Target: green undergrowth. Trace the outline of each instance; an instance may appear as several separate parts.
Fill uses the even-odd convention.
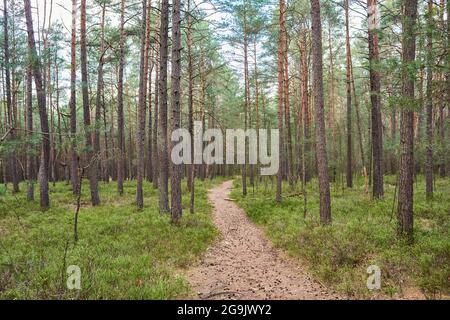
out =
[[[0,193],[0,299],[171,299],[188,295],[190,288],[180,271],[196,261],[216,237],[217,232],[211,220],[211,207],[207,200],[207,190],[216,182],[204,181],[196,184],[196,214],[189,214],[189,194],[183,181],[183,199],[184,215],[179,226],[171,225],[169,215],[160,215],[158,211],[158,191],[153,189],[150,183],[144,182],[145,207],[143,211],[138,211],[135,206],[135,182],[125,182],[123,197],[118,196],[116,183],[100,183],[101,206],[95,207],[90,206],[88,185],[84,184],[78,228],[79,240],[75,245],[73,239],[73,228],[75,201],[69,186],[62,182],[51,187],[51,209],[45,212],[40,210],[38,201],[26,202],[26,185],[22,183],[20,194],[12,195],[8,189]],[[67,266],[76,265],[81,269],[81,290],[69,290],[66,285],[68,277]]]
[[[304,219],[304,203],[301,185],[292,187],[287,184],[283,185],[283,201],[280,205],[275,202],[276,181],[270,179],[259,182],[257,187],[249,189],[247,197],[242,196],[240,180],[235,180],[235,188],[231,195],[246,211],[252,220],[262,226],[269,238],[278,246],[286,250],[294,256],[299,257],[308,265],[311,272],[324,282],[340,291],[357,298],[367,298],[380,296],[395,297],[406,296],[417,288],[428,298],[444,298],[449,296],[450,261],[450,180],[437,179],[435,183],[435,195],[433,201],[425,201],[424,178],[419,176],[415,184],[414,209],[414,245],[409,245],[396,239],[396,207],[393,202],[397,177],[387,176],[385,180],[385,198],[380,201],[373,200],[365,193],[362,179],[358,179],[353,189],[343,189],[340,183],[331,186],[333,225],[324,227],[319,224],[319,194],[317,181],[313,181],[307,185],[307,213]],[[367,268],[372,265],[380,266],[381,272],[381,291],[371,291],[367,290]]]

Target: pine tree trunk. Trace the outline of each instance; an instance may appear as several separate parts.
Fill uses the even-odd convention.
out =
[[[180,0],[173,0],[173,10],[172,15],[173,19],[172,32],[172,94],[173,132],[181,128],[181,25],[181,9]],[[178,223],[182,215],[182,205],[181,182],[182,166],[174,164],[172,166],[171,193],[171,205],[172,223]]]
[[[41,125],[42,139],[43,137],[42,148],[43,153],[42,162],[43,163],[39,177],[40,187],[40,204],[42,209],[44,210],[48,209],[50,205],[49,196],[48,174],[50,158],[50,144],[49,129],[48,116],[46,106],[46,97],[42,82],[42,74],[41,72],[39,58],[37,54],[34,34],[32,17],[30,0],[24,0],[24,5],[26,20],[28,39],[28,47],[33,58],[32,64],[36,90],[38,101],[38,106]]]
[[[427,37],[427,69],[426,92],[426,132],[427,136],[426,157],[425,169],[426,183],[426,193],[427,199],[431,199],[433,196],[433,95],[433,72],[432,68],[433,64],[433,39],[432,41],[433,33],[433,0],[428,0],[428,14]]]
[[[381,106],[380,74],[378,70],[379,66],[378,36],[374,29],[376,28],[377,20],[376,11],[377,13],[377,0],[368,0],[369,14],[369,58],[371,102],[372,106],[371,111],[372,145],[373,167],[373,198],[381,198],[384,196],[383,167],[383,156],[382,133]]]
[[[77,195],[78,182],[79,178],[78,173],[78,160],[77,147],[76,136],[77,132],[76,105],[76,65],[77,61],[76,56],[76,27],[77,5],[77,0],[72,0],[72,19],[71,42],[71,70],[70,99],[69,103],[70,113],[70,133],[71,143],[70,150],[71,162],[70,166],[72,190],[74,195]]]
[[[80,35],[80,57],[82,81],[81,85],[83,105],[84,125],[85,136],[87,152],[88,170],[87,168],[90,187],[91,197],[91,202],[94,207],[100,204],[100,200],[98,192],[98,166],[97,159],[98,155],[94,154],[90,113],[90,108],[88,81],[86,36],[86,0],[81,0]]]
[[[100,57],[98,66],[97,71],[97,81],[96,102],[95,115],[94,138],[94,154],[100,158],[100,125],[101,121],[102,109],[104,108],[103,103],[104,79],[104,65],[105,61],[104,57],[105,53],[105,42],[104,38],[105,28],[105,22],[106,4],[101,4],[102,8],[100,32]],[[101,171],[101,165],[99,162],[96,167]]]
[[[193,137],[194,135],[194,83],[193,65],[192,46],[192,29],[191,6],[191,0],[188,0],[187,5],[187,10],[188,14],[187,19],[187,44],[188,66],[188,82],[189,80],[188,89],[188,124],[190,136]],[[187,184],[188,190],[192,193],[194,192],[193,185],[195,177],[194,173],[195,167],[193,163],[194,153],[194,139],[191,138],[191,158],[192,164],[188,165]],[[192,200],[191,205],[191,214],[193,211],[195,197],[191,196]]]
[[[118,113],[117,117],[118,125],[118,148],[117,171],[117,175],[118,193],[122,196],[124,191],[123,187],[125,171],[125,146],[124,123],[124,108],[123,95],[124,61],[125,29],[124,31],[125,17],[124,19],[125,11],[125,0],[121,0],[120,27],[119,54],[118,86],[118,95],[117,99],[118,107]]]
[[[409,242],[413,242],[413,189],[414,167],[413,141],[414,136],[413,127],[414,112],[409,108],[414,99],[414,75],[411,75],[411,65],[415,60],[416,38],[415,33],[415,29],[417,14],[417,0],[406,0],[404,5],[403,30],[403,54],[402,77],[402,92],[404,101],[404,105],[401,114],[400,162],[399,186],[398,207],[398,237],[406,238]]]
[[[247,23],[247,15],[245,6],[246,4],[244,0],[244,15],[243,19],[244,27],[243,33],[244,33],[244,67],[244,96],[245,94],[244,101],[244,130],[247,131],[248,127],[248,115],[250,107],[249,106],[250,102],[249,95],[249,86],[248,63],[248,46]],[[244,149],[245,147],[245,158],[246,156],[245,162],[242,166],[242,188],[243,196],[247,196],[247,161],[248,149],[247,140],[245,140]]]
[[[103,110],[102,108],[103,115],[103,119],[104,141],[104,155],[106,162],[105,160],[104,169],[104,178],[103,176],[104,182],[105,182],[109,183],[110,179],[111,178],[113,174],[111,168],[111,164],[110,166],[111,161],[110,157],[112,157],[112,154],[110,153],[109,144],[108,134],[107,119],[107,114],[105,100],[105,94],[103,90],[102,97],[102,102]],[[111,123],[114,124],[113,120]]]
[[[260,137],[259,133],[260,127],[260,121],[259,92],[259,88],[258,69],[257,48],[257,43],[256,38],[255,36],[254,45],[254,67],[255,89],[255,108],[256,124],[257,146],[257,154],[259,158],[260,152]],[[258,173],[259,175],[259,166],[257,166]],[[259,177],[258,182],[260,179]]]
[[[33,154],[31,150],[32,145],[31,140],[33,136],[33,117],[32,94],[32,67],[30,63],[27,67],[26,100],[26,105],[27,123],[26,130],[27,128],[28,142],[27,161],[26,174],[28,182],[27,195],[27,201],[34,201],[34,163]]]
[[[320,0],[311,0],[312,37],[313,74],[313,89],[315,110],[316,132],[316,152],[319,181],[320,199],[320,215],[322,224],[327,224],[331,223],[331,208],[330,191],[328,173],[328,163],[326,147],[326,139],[324,115],[323,86],[322,33],[320,10]]]
[[[203,48],[200,48],[200,61],[199,65],[200,87],[200,120],[202,123],[202,127],[204,131],[206,128],[206,115],[205,117],[206,111],[206,80],[205,61]],[[203,162],[197,166],[200,180],[204,181],[206,172],[205,168],[205,164]],[[244,80],[244,84],[246,87],[245,80]],[[203,135],[203,132],[198,133]],[[247,96],[245,93],[244,91],[245,96]],[[203,145],[204,147],[204,142]]]
[[[148,182],[152,183],[153,181],[154,170],[153,157],[153,150],[152,146],[153,140],[153,115],[152,109],[153,101],[152,80],[154,64],[155,63],[151,62],[150,71],[149,69],[148,86],[148,123],[147,150],[147,154],[146,161],[147,165],[146,178]],[[153,56],[149,59],[153,60]]]
[[[396,143],[397,137],[397,112],[394,106],[394,110],[391,113],[390,118],[391,116],[391,130],[390,134],[391,142],[394,145]],[[394,155],[391,153],[390,161],[391,173],[392,174],[396,174],[397,170],[398,162]],[[391,95],[388,96],[391,97]]]
[[[280,169],[278,172],[277,179],[276,202],[281,203],[282,199],[282,193],[283,169],[284,139],[283,121],[284,109],[284,64],[285,60],[284,55],[284,50],[283,31],[285,28],[285,15],[286,11],[285,6],[285,0],[279,0],[279,10],[280,14],[279,19],[279,32],[278,55],[278,117],[279,139],[279,157]]]
[[[126,128],[128,129],[127,134],[128,134],[127,141],[128,150],[126,146],[125,160],[127,164],[127,171],[126,180],[132,180],[134,177],[133,163],[134,155],[134,146],[132,137],[134,133],[132,133],[134,125],[132,125],[133,121],[132,120],[132,102],[131,100],[132,98],[129,91],[129,82],[126,82],[125,89],[125,97],[127,97],[127,124]]]
[[[10,140],[13,141],[16,139],[15,129],[16,123],[13,109],[13,105],[12,92],[14,96],[14,84],[15,82],[13,78],[13,89],[11,89],[11,77],[10,64],[9,41],[9,36],[8,19],[7,0],[4,0],[4,19],[3,23],[4,27],[4,63],[5,69],[6,91],[6,102],[8,117],[8,124],[11,129],[9,135]],[[13,187],[13,193],[19,192],[19,180],[17,174],[16,163],[16,153],[14,149],[9,158],[10,173],[12,177]]]
[[[288,52],[288,44],[286,27],[284,27],[283,36],[284,46],[284,78],[285,110],[285,123],[287,128],[286,133],[287,137],[286,139],[287,159],[288,181],[290,186],[294,186],[294,177],[293,154],[292,132],[291,121],[290,101],[289,82],[289,75]]]
[[[145,136],[146,114],[147,83],[148,59],[146,62],[147,54],[146,48],[147,22],[147,0],[143,0],[141,34],[141,45],[140,62],[139,91],[138,104],[136,145],[137,147],[137,183],[136,202],[138,209],[143,209],[144,204],[143,193],[143,185],[145,166]]]
[[[158,188],[159,172],[159,163],[158,141],[159,119],[159,94],[158,90],[159,78],[159,63],[157,60],[155,70],[156,68],[155,85],[157,92],[155,92],[155,111],[154,118],[152,147],[153,174],[153,186],[155,189]]]
[[[153,172],[153,186],[155,189],[158,188],[159,172],[159,165],[158,161],[159,157],[158,144],[159,117],[159,69],[160,64],[159,57],[155,57],[155,109],[153,130],[152,139],[152,150]],[[160,28],[160,22],[161,2],[162,1],[158,0],[158,6],[156,23],[155,34],[155,39],[159,38]],[[155,56],[157,56],[159,52],[155,52]]]
[[[447,0],[446,4],[447,22],[447,32],[446,51],[447,49],[446,62],[445,60],[447,70],[446,77],[446,105],[448,114],[447,115],[447,119],[449,119],[450,119],[450,54],[448,54],[450,47],[450,1],[448,0]],[[450,176],[450,152],[447,152],[447,175]],[[449,143],[450,141],[450,125],[448,124],[448,120],[447,121],[447,143]],[[448,144],[447,147],[448,149]]]
[[[120,156],[117,155],[117,151],[118,147],[116,144],[116,138],[115,140],[116,134],[114,128],[114,124],[115,120],[114,115],[114,108],[111,108],[109,115],[110,125],[111,148],[111,155],[110,153],[111,161],[110,167],[111,169],[111,177],[113,181],[118,181],[118,160]],[[114,85],[112,81],[110,84],[111,90],[112,93],[113,91]],[[114,102],[114,98],[112,96],[111,98],[111,103],[110,101],[111,106],[112,106]],[[118,68],[116,68],[115,71],[116,75],[118,75]],[[112,72],[115,69],[111,69]],[[113,75],[110,76],[113,78]],[[116,103],[118,104],[117,100]],[[119,114],[119,109],[118,112]]]
[[[332,182],[336,181],[338,165],[338,159],[339,157],[337,148],[338,142],[338,136],[336,128],[336,122],[335,99],[335,85],[334,62],[333,48],[332,46],[331,19],[328,19],[328,33],[329,55],[330,70],[329,75],[330,78],[329,83],[329,102],[328,123],[331,133],[331,139],[332,159],[336,159],[332,163],[331,168],[332,172],[332,176],[329,178]]]
[[[361,159],[361,163],[363,167],[363,171],[366,176],[367,171],[366,156],[365,158],[364,142],[362,132],[361,123],[360,108],[356,93],[356,89],[353,70],[352,60],[350,58],[351,68],[351,76],[353,95],[355,108],[357,125],[358,137]]]
[[[349,0],[344,1],[345,12],[346,34],[346,83],[347,105],[347,155],[346,180],[348,189],[353,187],[353,171],[352,148],[353,150],[352,141],[352,106],[351,83],[351,54],[350,41],[349,18]]]
[[[148,91],[148,125],[147,148],[147,154],[146,159],[147,167],[146,178],[148,182],[153,182],[153,163],[152,159],[153,155],[152,150],[152,131],[153,127],[152,122],[152,77],[154,65],[153,52],[152,48],[150,48],[152,22],[151,19],[151,0],[148,5],[146,32],[146,49],[145,47],[146,55],[145,59],[146,65],[147,78],[148,84],[147,83]]]
[[[168,193],[169,163],[168,158],[168,141],[167,137],[168,121],[167,83],[168,55],[168,35],[169,13],[169,5],[168,0],[162,0],[161,13],[160,38],[160,57],[159,92],[159,127],[158,138],[159,160],[159,207],[160,213],[165,213],[170,212]]]
[[[309,81],[308,58],[307,41],[307,31],[303,30],[300,42],[301,76],[301,106],[303,117],[303,137],[304,141],[303,154],[305,167],[304,168],[305,181],[308,182],[311,180],[311,176],[310,172],[311,166],[311,143],[310,124],[309,101],[308,83]]]
[[[439,135],[441,148],[442,150],[440,159],[439,172],[441,178],[445,178],[447,170],[450,169],[446,167],[448,148],[446,137],[446,128],[447,130],[449,120],[446,117],[446,94],[440,94],[438,99],[439,103]],[[440,0],[439,9],[439,23],[442,27],[443,31],[445,28],[444,11],[445,13],[445,0]],[[442,84],[441,87],[445,89],[445,78],[446,74],[441,71],[439,76]],[[446,56],[450,55],[449,51],[447,49],[446,44],[446,40],[443,36],[442,41],[444,48],[442,49],[446,51]],[[448,22],[449,17],[447,17]]]
[[[62,130],[61,125],[60,99],[59,75],[58,53],[56,50],[55,57],[55,74],[56,96],[56,104],[57,126],[56,130],[57,136],[57,141],[60,150],[64,149],[63,148]],[[62,152],[61,150],[55,159],[56,165],[55,169],[57,173],[58,181],[63,181],[65,173],[60,170],[62,166],[60,159],[62,158],[61,154]]]

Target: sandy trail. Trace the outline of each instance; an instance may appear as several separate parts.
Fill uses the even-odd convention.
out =
[[[262,231],[249,220],[244,211],[228,198],[233,183],[229,181],[209,191],[209,200],[214,205],[213,220],[222,235],[220,240],[211,247],[199,265],[192,268],[188,273],[188,279],[198,299],[240,299],[247,300],[262,299],[286,299],[294,300],[340,299],[339,295],[328,290],[312,279],[300,265],[275,248],[266,238]]]

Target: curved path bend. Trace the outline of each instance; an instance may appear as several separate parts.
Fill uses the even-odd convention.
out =
[[[339,295],[325,288],[308,275],[304,268],[281,251],[274,247],[259,228],[249,220],[244,211],[233,202],[228,199],[232,186],[232,180],[210,190],[208,197],[213,206],[213,221],[221,233],[221,238],[210,247],[201,262],[188,272],[188,279],[198,299],[232,299],[253,300],[280,299],[294,300],[341,299]]]

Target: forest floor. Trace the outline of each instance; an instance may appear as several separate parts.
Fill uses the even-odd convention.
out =
[[[201,263],[188,272],[188,278],[199,299],[243,299],[247,300],[282,299],[306,299],[310,300],[325,299],[339,299],[343,297],[326,288],[313,279],[302,266],[295,262],[280,250],[275,248],[256,225],[250,221],[244,211],[228,198],[233,184],[231,180],[215,187],[209,192],[209,199],[213,206],[213,221],[221,233],[220,239],[209,248]]]
[[[88,184],[84,183],[79,221],[79,242],[73,242],[73,224],[75,199],[68,185],[60,183],[51,186],[51,209],[45,212],[40,211],[38,198],[33,202],[26,201],[26,185],[21,183],[21,192],[14,195],[0,184],[0,299],[176,299],[183,297],[206,299],[275,299],[418,298],[445,298],[449,296],[450,262],[450,185],[448,180],[436,179],[436,192],[433,201],[425,200],[423,177],[419,176],[415,186],[415,241],[412,246],[399,242],[395,235],[396,223],[393,202],[396,180],[394,176],[385,176],[385,200],[375,201],[365,194],[363,181],[355,181],[354,189],[344,189],[338,182],[332,185],[333,224],[323,228],[319,221],[319,200],[316,180],[309,183],[307,189],[307,216],[303,216],[304,205],[301,186],[284,185],[283,202],[277,205],[274,198],[275,184],[269,179],[264,179],[253,189],[250,185],[247,197],[242,197],[239,177],[232,183],[219,179],[196,182],[196,214],[189,214],[189,193],[183,180],[183,205],[185,213],[179,226],[171,225],[169,215],[160,215],[158,211],[158,192],[146,181],[144,185],[145,205],[144,211],[137,211],[135,204],[136,181],[126,181],[124,197],[118,197],[116,183],[99,183],[102,205],[95,207],[90,206]],[[366,268],[375,264],[381,268],[381,291],[368,292]],[[70,264],[81,268],[81,291],[67,290],[67,268]]]
[[[73,243],[73,228],[75,201],[70,186],[62,182],[50,185],[51,208],[45,212],[40,211],[38,193],[40,186],[36,185],[36,200],[30,203],[26,199],[26,184],[21,184],[21,192],[13,195],[0,184],[0,299],[173,299],[190,294],[189,284],[179,271],[187,268],[198,260],[213,242],[218,233],[211,220],[211,207],[207,198],[208,190],[221,181],[196,181],[196,214],[189,214],[189,194],[184,180],[182,185],[185,213],[179,226],[171,225],[169,215],[161,215],[158,211],[158,191],[148,182],[144,183],[145,206],[143,211],[137,211],[135,203],[136,181],[125,181],[123,197],[117,196],[117,183],[99,183],[101,203],[97,208],[90,205],[88,183],[83,184],[82,205],[79,215],[79,242]],[[81,290],[69,290],[65,284],[69,276],[66,270],[71,265],[79,266],[81,273]]]
[[[397,178],[393,176],[385,176],[385,197],[381,200],[375,200],[365,193],[364,181],[361,177],[355,178],[353,189],[343,187],[343,179],[331,184],[332,224],[324,227],[320,224],[319,213],[319,195],[318,184],[315,179],[308,184],[306,190],[306,215],[303,189],[301,184],[291,186],[287,183],[283,184],[283,203],[276,203],[275,199],[276,181],[267,178],[257,182],[254,187],[249,186],[247,197],[242,196],[241,179],[236,179],[231,196],[245,211],[250,220],[260,227],[276,248],[284,250],[291,257],[306,266],[307,270],[323,284],[349,297],[359,299],[450,299],[450,184],[448,179],[436,178],[434,199],[426,200],[424,176],[418,175],[414,185],[414,243],[410,245],[399,240],[396,236],[397,221],[395,213],[396,207],[395,201]],[[370,275],[367,270],[369,266],[378,266],[381,272],[381,290],[368,291],[367,282]]]

